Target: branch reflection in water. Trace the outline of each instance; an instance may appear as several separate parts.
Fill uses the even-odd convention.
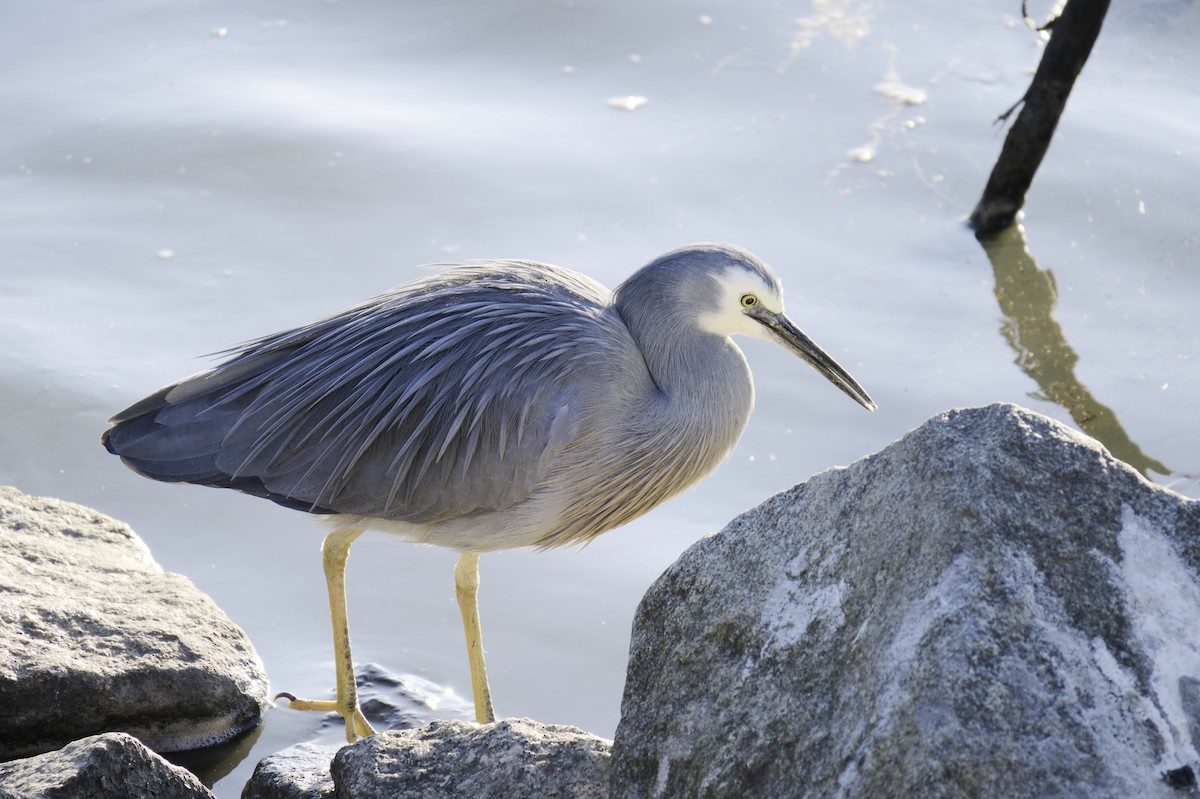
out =
[[[1097,400],[1076,377],[1074,371],[1079,358],[1067,341],[1062,329],[1051,315],[1057,300],[1057,291],[1052,272],[1041,269],[1027,247],[1023,227],[1014,224],[992,235],[978,237],[994,269],[996,298],[1004,318],[1001,333],[1017,355],[1015,362],[1041,389],[1041,398],[1058,404],[1066,410],[1081,430],[1101,442],[1113,455],[1147,476],[1149,471],[1164,475],[1172,473],[1167,466],[1146,454],[1129,437],[1111,409]]]

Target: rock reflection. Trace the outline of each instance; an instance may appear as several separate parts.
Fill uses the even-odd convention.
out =
[[[161,754],[167,760],[190,771],[206,786],[211,788],[215,783],[229,774],[250,755],[251,750],[263,732],[263,725],[259,725],[228,742],[201,749]]]
[[[1043,398],[1056,403],[1066,409],[1079,428],[1102,443],[1113,455],[1147,476],[1148,470],[1163,475],[1171,473],[1165,465],[1144,453],[1129,437],[1111,409],[1098,401],[1073,373],[1079,357],[1068,343],[1060,326],[1051,315],[1057,300],[1057,290],[1052,273],[1040,268],[1027,247],[1023,228],[1014,224],[991,236],[979,238],[994,269],[996,298],[1005,319],[1001,332],[1017,355],[1015,362],[1040,387]]]

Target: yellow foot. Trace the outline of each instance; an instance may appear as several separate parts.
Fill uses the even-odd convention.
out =
[[[346,723],[346,737],[348,742],[353,743],[359,738],[368,737],[376,733],[363,714],[356,701],[352,709],[342,709],[335,700],[311,700],[299,699],[288,692],[282,692],[273,697],[273,702],[283,698],[288,699],[288,707],[295,710],[325,712],[335,712],[342,716]]]

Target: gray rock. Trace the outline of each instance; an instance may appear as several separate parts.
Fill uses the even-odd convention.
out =
[[[332,799],[336,793],[329,768],[332,759],[340,747],[301,742],[261,760],[257,765],[242,793],[243,799]]]
[[[507,719],[480,727],[464,721],[437,721],[414,730],[384,732],[342,749],[333,760],[332,771],[338,797],[404,799],[601,799],[607,794],[607,776],[610,742],[569,726],[543,724],[526,719]]]
[[[1097,443],[1047,418],[1008,404],[943,413],[873,457],[822,474],[770,500],[691,548],[651,588],[636,615],[622,716],[613,746],[611,797],[1126,797],[1179,796],[1169,784],[1193,784],[1200,728],[1200,504],[1153,485],[1113,458]]]
[[[0,797],[7,799],[112,799],[119,797],[154,797],[158,799],[213,799],[213,794],[191,773],[166,761],[131,736],[123,733],[107,733],[73,742],[57,751],[0,764]]]
[[[435,712],[443,718],[474,718],[474,705],[440,685],[415,675],[396,675],[374,663],[356,665],[356,681],[364,714],[376,730],[411,729],[430,722]],[[290,747],[260,760],[243,791],[243,799],[325,799],[334,795],[334,785],[330,770],[331,759],[344,744],[344,722],[337,713],[329,713],[321,725],[315,740]]]
[[[0,760],[53,750],[72,740],[100,732],[117,730],[129,732],[157,751],[176,751],[220,743],[257,724],[266,702],[267,681],[263,666],[246,635],[186,578],[164,572],[129,527],[82,506],[51,499],[29,497],[12,488],[0,487],[0,709]]]

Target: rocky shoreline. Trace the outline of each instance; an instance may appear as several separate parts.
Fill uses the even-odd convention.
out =
[[[578,799],[686,797],[1182,796],[1196,792],[1200,717],[1200,503],[1154,485],[1077,431],[1018,406],[998,404],[942,413],[875,455],[823,473],[763,503],[689,549],[647,592],[635,619],[620,726],[612,743],[578,729],[512,718],[484,726],[443,720],[337,748],[301,743],[260,761],[243,797],[574,797]],[[257,724],[266,702],[267,677],[246,635],[185,578],[162,571],[130,528],[87,508],[2,488],[0,497],[0,761],[0,797],[213,796],[193,775],[155,755],[227,741]]]

